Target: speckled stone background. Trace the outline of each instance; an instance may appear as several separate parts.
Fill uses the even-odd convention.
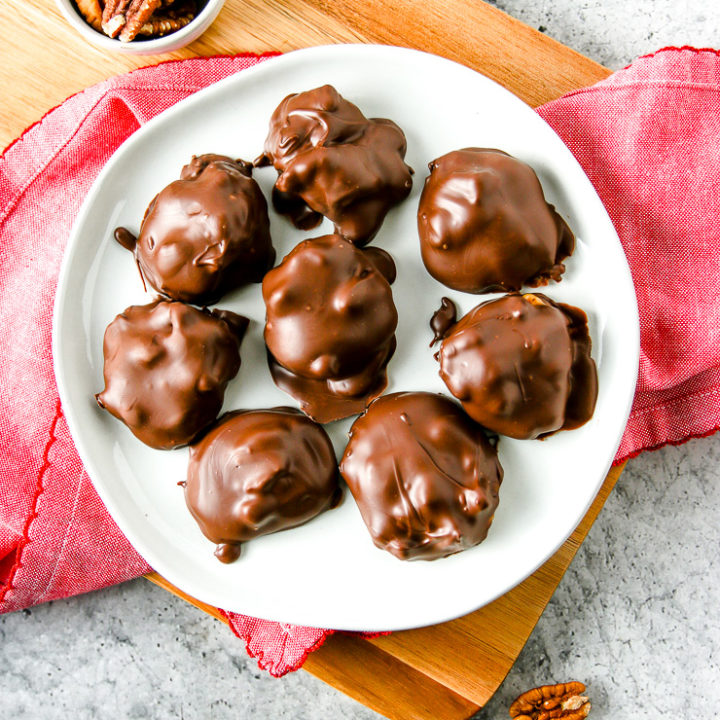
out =
[[[657,718],[706,720],[720,716],[720,435],[647,454],[631,461],[506,681],[476,720],[507,717],[507,706],[520,691],[545,682],[581,679],[589,685],[594,720]],[[381,717],[302,672],[275,681],[246,656],[243,645],[222,625],[142,579],[103,591],[0,617],[0,706],[4,717],[16,719],[181,718],[185,720],[262,718],[368,720]],[[639,56],[668,45],[720,46],[720,2],[680,0],[497,0],[499,8],[615,70]]]

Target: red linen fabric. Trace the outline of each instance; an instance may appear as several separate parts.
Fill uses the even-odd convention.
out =
[[[580,162],[607,208],[627,255],[637,293],[641,330],[641,363],[635,401],[617,457],[618,461],[650,449],[713,433],[720,427],[720,222],[720,57],[718,51],[668,48],[641,59],[594,86],[574,92],[539,109],[541,116],[556,130]]]
[[[198,58],[146,68],[104,82],[68,99],[27,131],[0,159],[0,613],[118,583],[150,570],[118,530],[96,494],[73,447],[56,390],[51,359],[51,315],[59,265],[73,219],[94,178],[121,142],[151,117],[195,91],[265,59],[246,54],[234,57]],[[715,51],[666,49],[590,88],[576,92],[539,109],[579,159],[607,207],[623,242],[633,273],[641,314],[642,354],[638,392],[617,460],[647,449],[715,431],[720,424],[720,353],[718,311],[720,232],[716,219],[720,213],[720,145],[720,59]],[[262,667],[277,676],[297,668],[333,631],[274,623],[226,613],[232,627]]]

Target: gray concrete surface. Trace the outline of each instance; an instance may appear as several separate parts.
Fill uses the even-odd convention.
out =
[[[595,720],[654,718],[716,718],[720,704],[720,582],[720,436],[641,456],[629,465],[504,684],[477,719],[507,718],[507,707],[518,692],[543,682],[581,679],[589,685]],[[242,645],[224,626],[141,579],[118,587],[0,617],[0,706],[5,717],[16,719],[154,718],[213,719],[273,718],[370,720],[379,716],[302,672],[275,681],[246,656]],[[613,69],[623,67],[636,57],[666,45],[720,45],[720,3],[661,0],[546,1],[498,0],[496,6]]]

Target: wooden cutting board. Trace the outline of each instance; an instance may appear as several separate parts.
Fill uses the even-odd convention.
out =
[[[466,720],[488,701],[508,673],[624,468],[623,464],[611,470],[590,509],[572,535],[554,555],[530,577],[494,602],[468,615],[443,624],[401,632],[367,640],[351,634],[338,633],[330,637],[321,648],[310,655],[303,666],[305,670],[392,720]],[[225,623],[226,621],[218,610],[185,594],[155,572],[146,577]],[[547,678],[548,682],[570,680],[570,678]]]
[[[149,58],[114,55],[89,45],[64,21],[52,0],[5,0],[0,37],[6,60],[0,66],[0,81],[6,92],[0,108],[0,146],[4,147],[34,121],[71,94],[118,73],[166,59],[244,52],[285,51],[312,45],[340,42],[372,42],[412,47],[442,55],[480,71],[535,106],[606,77],[610,71],[478,0],[229,0],[209,31],[191,46],[168,55]],[[620,474],[621,468],[612,469],[587,515],[555,556],[515,589],[479,611],[449,623],[368,640],[338,633],[308,658],[304,669],[391,719],[404,720],[458,720],[468,718],[491,697],[511,667]],[[222,620],[217,610],[184,595],[154,573],[148,578]]]

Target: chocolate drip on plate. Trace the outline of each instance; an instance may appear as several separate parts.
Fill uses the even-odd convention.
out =
[[[127,229],[123,227],[117,227],[114,232],[114,238],[122,247],[129,251],[134,252],[137,241],[137,237]]]
[[[453,301],[446,297],[441,298],[441,306],[434,313],[430,321],[430,326],[433,331],[434,335],[433,339],[430,344],[431,347],[444,338],[450,328],[456,323],[457,317],[457,309]]]

